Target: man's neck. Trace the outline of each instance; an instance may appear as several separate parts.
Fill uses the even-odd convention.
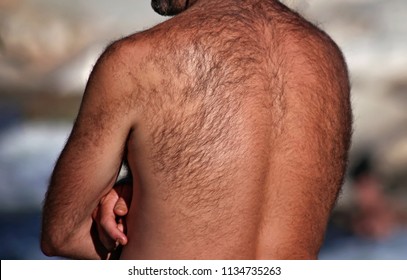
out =
[[[221,4],[225,4],[225,2],[239,4],[239,3],[243,5],[245,4],[262,1],[269,2],[280,2],[277,0],[186,0],[186,8],[189,8],[195,5],[201,5],[203,6],[208,5],[212,5],[217,3]]]

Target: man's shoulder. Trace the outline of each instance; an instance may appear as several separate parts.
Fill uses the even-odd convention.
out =
[[[136,33],[131,35],[114,41],[107,46],[99,58],[98,62],[106,64],[111,63],[117,64],[117,62],[121,62],[128,61],[129,63],[135,60],[140,59],[146,55],[150,49],[151,45],[149,35],[147,31],[140,33]],[[122,63],[122,67],[126,65],[126,63]]]
[[[141,66],[147,55],[150,47],[146,44],[145,40],[137,36],[132,35],[128,37],[117,40],[107,46],[97,61],[90,76],[86,89],[85,94],[92,91],[100,97],[110,101],[119,107],[128,107],[136,101],[141,96],[139,93],[141,76],[142,70]]]
[[[135,81],[135,78],[146,72],[143,66],[151,57],[154,52],[154,44],[152,41],[151,36],[149,31],[143,31],[145,32],[136,33],[131,35],[114,41],[107,46],[100,56],[95,65],[93,70],[93,74],[98,74],[99,77],[113,77],[114,80],[122,84],[124,80],[127,82]]]
[[[290,21],[281,23],[278,28],[280,36],[279,41],[278,54],[285,58],[287,71],[291,75],[291,79],[294,83],[303,82],[310,85],[318,84],[322,86],[332,86],[333,82],[348,86],[348,75],[346,62],[343,54],[340,48],[334,40],[324,31],[318,26],[306,20],[298,15],[295,19]]]

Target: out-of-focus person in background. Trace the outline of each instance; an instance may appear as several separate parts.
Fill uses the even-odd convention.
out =
[[[351,224],[350,222],[351,230],[357,235],[366,238],[370,238],[379,240],[389,238],[392,234],[406,223],[406,218],[402,203],[394,198],[389,190],[375,173],[371,166],[372,164],[368,156],[362,158],[359,163],[350,174],[352,182],[352,186],[354,194],[354,209],[350,212]]]
[[[405,239],[407,223],[407,191],[405,187],[403,178],[397,177],[393,179],[387,178],[380,170],[380,165],[374,158],[374,151],[360,151],[351,164],[348,174],[348,185],[345,191],[350,193],[345,194],[342,203],[334,210],[327,238],[326,247],[322,254],[329,259],[331,255],[330,249],[335,251],[338,258],[354,258],[358,259],[373,258],[404,258],[407,243]]]
[[[352,194],[346,207],[338,208],[333,217],[333,221],[337,222],[337,225],[352,234],[361,238],[379,241],[387,239],[406,224],[407,207],[403,202],[403,198],[397,197],[397,195],[374,168],[374,164],[369,153],[363,153],[353,166],[349,171],[349,181]]]
[[[162,21],[150,8],[148,1],[120,0],[57,1],[47,0],[0,0],[0,241],[0,259],[44,259],[39,247],[40,209],[51,170],[72,126],[89,73],[105,45],[114,40]],[[358,163],[360,151],[370,150],[372,169],[387,197],[403,206],[401,212],[407,204],[406,192],[407,186],[407,98],[407,24],[405,17],[407,2],[403,0],[366,0],[362,1],[344,0],[287,0],[282,2],[299,11],[309,20],[321,26],[341,47],[348,63],[351,76],[355,127],[350,162],[351,170]],[[407,259],[407,237],[405,225],[400,224],[386,235],[379,238],[364,238],[353,231],[351,225],[357,212],[352,179],[347,179],[333,219],[336,226],[331,227],[320,255],[320,259]]]

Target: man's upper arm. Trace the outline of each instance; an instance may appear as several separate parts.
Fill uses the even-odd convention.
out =
[[[84,95],[79,113],[70,136],[53,172],[44,207],[43,228],[43,242],[59,246],[79,238],[89,238],[91,223],[91,215],[102,196],[108,192],[116,181],[123,157],[127,138],[132,127],[134,118],[129,95],[131,91],[131,80],[127,71],[123,52],[115,46],[109,48],[100,58],[91,75]]]
[[[307,45],[297,51],[290,62],[292,66],[286,78],[286,85],[284,94],[285,106],[279,134],[275,136],[273,146],[274,152],[270,176],[271,184],[264,207],[267,209],[263,221],[264,229],[261,233],[261,237],[267,245],[259,250],[259,257],[268,258],[316,258],[322,244],[328,220],[341,186],[346,166],[348,149],[350,142],[352,118],[349,97],[350,92],[346,66],[340,52],[332,42],[325,37],[317,37]]]

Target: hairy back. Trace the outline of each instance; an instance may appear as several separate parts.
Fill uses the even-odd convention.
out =
[[[170,21],[152,31],[157,35],[150,39],[152,52],[144,60],[142,71],[149,73],[154,72],[153,77],[145,90],[148,94],[144,106],[145,114],[152,146],[151,160],[155,174],[162,174],[173,188],[196,184],[212,185],[211,178],[216,177],[216,181],[232,172],[235,177],[236,170],[232,170],[237,157],[249,157],[246,143],[254,141],[251,130],[261,125],[261,134],[254,138],[268,134],[269,121],[273,121],[270,111],[273,101],[282,89],[279,72],[283,70],[278,63],[278,55],[273,54],[270,38],[266,38],[267,26],[254,20],[254,11],[246,11],[242,6],[229,13],[217,12],[223,8],[215,7],[205,13],[187,13],[178,17],[176,21]],[[213,172],[216,167],[219,172]]]
[[[137,127],[129,142],[129,161],[132,171],[137,173],[141,190],[140,200],[133,204],[129,217],[129,236],[133,236],[123,256],[146,258],[254,258],[257,253],[262,233],[267,223],[265,206],[274,207],[267,202],[274,184],[274,173],[279,162],[275,160],[281,138],[287,128],[287,112],[291,106],[288,95],[292,92],[295,84],[290,81],[299,71],[294,68],[292,54],[297,52],[295,39],[302,30],[315,30],[309,24],[277,2],[235,5],[226,7],[226,0],[225,7],[209,7],[204,11],[193,8],[139,36],[149,50],[143,57],[136,73],[144,73],[134,78],[137,85],[137,102],[140,113]]]

